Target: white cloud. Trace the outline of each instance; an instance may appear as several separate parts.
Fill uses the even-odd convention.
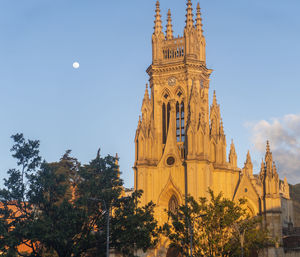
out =
[[[255,150],[259,151],[263,155],[265,152],[266,139],[270,141],[271,149],[273,153],[273,158],[276,163],[278,167],[278,171],[281,177],[287,176],[289,183],[295,184],[300,182],[300,114],[290,114],[283,117],[270,119],[270,121],[262,120],[256,123],[250,123],[246,125],[251,129],[252,137],[252,141],[254,145]]]

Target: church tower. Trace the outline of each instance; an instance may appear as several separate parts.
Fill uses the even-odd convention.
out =
[[[286,188],[284,192],[280,192],[279,186],[280,182],[269,146],[259,175],[253,174],[253,165],[248,151],[245,164],[243,170],[238,167],[238,156],[233,141],[231,142],[229,155],[226,151],[227,143],[221,113],[221,109],[214,90],[212,97],[212,103],[209,105],[209,89],[211,70],[206,65],[206,46],[199,3],[194,13],[191,0],[187,0],[186,6],[186,18],[183,36],[174,38],[171,12],[169,9],[166,15],[166,29],[162,25],[162,19],[159,0],[156,3],[154,29],[152,36],[152,63],[148,68],[149,82],[146,86],[142,106],[135,137],[135,161],[134,165],[135,189],[144,191],[141,201],[142,206],[151,201],[156,204],[155,215],[160,225],[168,220],[166,210],[175,210],[177,206],[184,203],[185,195],[189,194],[196,199],[200,197],[208,197],[208,188],[212,189],[216,195],[221,191],[224,197],[236,201],[242,198],[247,200],[247,208],[252,216],[263,215],[265,224],[273,238],[281,238],[282,233],[281,214],[281,196],[285,194],[287,202],[288,185],[284,185],[280,188]],[[279,249],[272,248],[263,256],[281,256]],[[156,253],[152,256],[163,256]]]
[[[212,104],[209,108],[209,84],[212,71],[206,67],[206,45],[201,18],[200,5],[197,5],[195,20],[191,0],[187,1],[185,29],[182,37],[174,37],[172,26],[171,10],[167,14],[165,34],[163,30],[159,0],[156,4],[154,30],[152,37],[152,63],[147,70],[149,77],[149,83],[146,87],[142,107],[142,116],[139,120],[135,138],[135,189],[140,189],[144,191],[142,203],[146,203],[152,200],[157,204],[159,213],[158,217],[163,220],[164,210],[168,208],[171,200],[178,204],[182,202],[186,193],[191,194],[196,198],[206,195],[208,187],[214,188],[214,178],[213,169],[220,169],[226,172],[229,168],[233,168],[236,174],[230,178],[225,174],[217,175],[222,179],[228,179],[227,182],[234,184],[232,180],[238,181],[238,173],[236,166],[236,157],[229,163],[226,159],[226,142],[220,110],[215,93],[214,92]],[[232,196],[234,188],[227,189],[218,187],[217,191],[228,191]]]

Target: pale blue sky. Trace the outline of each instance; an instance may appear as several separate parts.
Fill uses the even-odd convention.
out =
[[[121,169],[126,186],[133,187],[134,138],[145,86],[148,79],[145,71],[151,62],[151,36],[153,28],[155,0],[106,1],[88,0],[0,0],[0,180],[4,177],[7,169],[14,166],[9,150],[12,142],[9,136],[17,132],[23,132],[27,138],[41,140],[41,152],[46,161],[54,161],[59,159],[66,149],[72,149],[73,155],[83,162],[87,162],[96,155],[97,148],[101,147],[103,154],[119,154]],[[300,0],[201,0],[202,15],[207,46],[207,66],[214,70],[210,84],[211,90],[216,90],[229,146],[232,137],[235,141],[239,164],[242,166],[248,149],[252,150],[256,165],[262,156],[253,145],[251,139],[252,131],[246,124],[255,124],[263,119],[272,122],[272,118],[279,118],[289,114],[300,115]],[[167,9],[171,8],[175,34],[182,34],[185,20],[185,0],[161,0],[162,18],[165,24]],[[80,68],[76,70],[71,67],[74,61],[80,62]],[[290,183],[300,183],[300,175]],[[193,0],[194,8],[197,2]]]

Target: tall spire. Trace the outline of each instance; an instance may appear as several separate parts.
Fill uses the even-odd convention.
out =
[[[160,34],[162,31],[162,24],[160,12],[160,4],[158,0],[156,3],[156,9],[155,13],[156,11],[155,19],[154,34]]]
[[[172,21],[171,16],[171,12],[169,8],[168,13],[166,31],[166,39],[169,40],[173,39]]]
[[[193,28],[194,27],[193,12],[192,4],[191,0],[188,0],[187,3],[187,7],[186,12],[187,10],[186,19],[186,28],[189,29]]]
[[[201,15],[201,11],[199,2],[198,1],[197,8],[197,12],[196,25],[197,31],[199,31],[202,36],[203,30],[203,28]]]

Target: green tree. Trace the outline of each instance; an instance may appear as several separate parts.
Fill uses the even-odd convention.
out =
[[[215,196],[213,191],[209,190],[210,199],[202,198],[197,201],[192,197],[187,197],[187,204],[179,207],[176,213],[168,212],[170,218],[168,223],[165,224],[163,228],[164,233],[169,239],[172,246],[176,247],[183,256],[241,256],[241,240],[243,236],[245,243],[243,247],[244,252],[244,256],[248,256],[252,253],[258,252],[262,248],[269,244],[268,235],[266,230],[262,229],[260,218],[251,218],[247,213],[245,206],[246,200],[240,199],[237,203],[222,197],[221,193]]]
[[[34,175],[30,185],[29,199],[28,200],[35,208],[35,219],[30,225],[30,233],[29,237],[32,241],[39,242],[45,252],[49,252],[54,251],[59,257],[76,256],[81,256],[90,246],[90,242],[93,238],[93,228],[90,224],[90,218],[85,208],[74,201],[73,193],[74,189],[74,173],[78,172],[80,165],[76,159],[69,156],[69,151],[56,163],[43,163],[39,171]]]
[[[0,251],[7,256],[13,256],[17,254],[21,256],[50,256],[69,257],[83,256],[96,251],[97,256],[104,256],[105,252],[107,214],[106,209],[110,209],[110,245],[126,255],[126,250],[131,257],[131,248],[118,247],[118,243],[123,241],[131,233],[139,233],[139,238],[130,242],[134,248],[146,250],[154,244],[156,239],[156,222],[153,217],[154,204],[150,203],[144,207],[137,208],[136,203],[141,193],[136,193],[130,198],[121,198],[123,182],[120,178],[119,168],[113,156],[100,157],[99,150],[96,158],[86,165],[81,165],[76,158],[70,157],[70,151],[67,151],[59,161],[51,163],[41,162],[38,149],[39,145],[38,141],[25,140],[22,134],[18,134],[13,137],[15,143],[12,149],[13,155],[17,160],[19,169],[8,170],[9,177],[5,182],[5,188],[0,191]],[[19,247],[23,243],[32,249],[30,254],[20,252]],[[138,226],[132,227],[128,226],[131,222]],[[120,226],[127,226],[126,230],[122,230]]]
[[[159,232],[157,226],[157,222],[154,218],[154,209],[155,205],[151,202],[145,206],[141,207],[139,205],[139,199],[142,195],[142,191],[135,191],[131,196],[125,197],[120,198],[117,204],[116,209],[111,221],[112,227],[112,245],[115,250],[121,254],[126,257],[134,257],[139,249],[145,252],[150,248],[155,247],[158,241],[159,236]]]
[[[31,248],[33,253],[38,256],[39,249],[37,244],[29,240],[28,234],[30,233],[29,226],[34,220],[35,216],[34,208],[28,201],[31,181],[35,172],[40,166],[41,162],[41,158],[39,155],[39,141],[31,140],[25,140],[23,134],[18,134],[11,136],[15,143],[11,149],[12,155],[16,160],[17,164],[17,168],[8,170],[9,179],[4,179],[4,188],[0,190],[0,202],[1,206],[0,211],[0,251],[3,255],[12,256],[16,253],[21,256],[25,256],[19,251],[18,246],[22,244]]]

